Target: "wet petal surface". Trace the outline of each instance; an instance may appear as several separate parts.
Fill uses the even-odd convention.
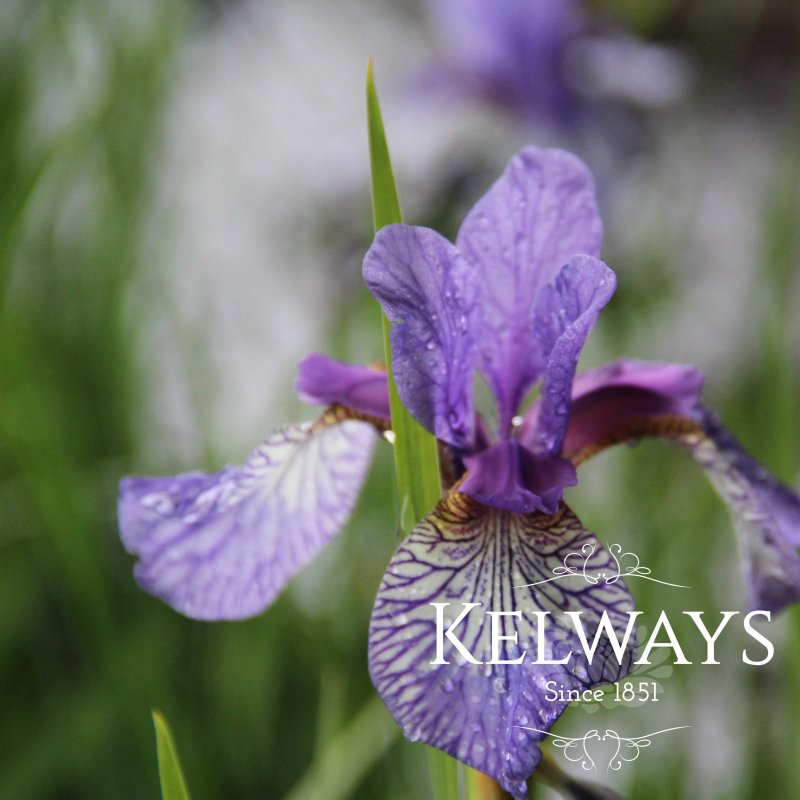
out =
[[[476,275],[452,244],[439,234],[429,229],[404,225],[390,225],[379,231],[365,258],[363,272],[367,286],[379,302],[391,323],[392,369],[400,398],[417,421],[442,440],[458,447],[467,448],[473,443],[475,425],[472,398],[472,375],[476,359],[480,320],[477,299]]]
[[[264,610],[286,584],[344,525],[354,505],[369,464],[377,434],[368,423],[350,420],[317,429],[308,424],[278,428],[253,452],[242,467],[230,466],[216,473],[190,472],[171,477],[130,477],[120,484],[119,517],[121,536],[127,550],[139,557],[134,573],[141,586],[187,616],[209,620],[246,618]]]
[[[480,276],[483,329],[481,340],[480,368],[498,400],[500,436],[508,436],[511,421],[526,392],[543,371],[546,359],[533,339],[533,310],[541,288],[554,280],[562,267],[578,254],[598,256],[603,233],[591,175],[583,162],[565,151],[531,148],[524,148],[511,160],[504,173],[467,215],[458,234],[457,246]]]
[[[541,758],[538,744],[567,704],[545,699],[547,680],[567,690],[619,679],[629,668],[630,652],[624,653],[622,666],[604,642],[590,665],[582,654],[566,611],[579,611],[590,641],[605,611],[620,639],[627,626],[633,600],[621,580],[608,584],[602,575],[613,573],[613,559],[565,506],[554,517],[515,514],[482,506],[459,492],[451,492],[430,516],[421,522],[395,552],[380,588],[370,624],[369,669],[378,692],[409,739],[431,744],[498,780],[514,797],[526,798],[525,782]],[[445,626],[456,621],[466,603],[480,603],[461,622],[454,633],[477,662],[488,662],[492,656],[491,623],[486,611],[520,611],[520,618],[499,617],[503,637],[518,633],[518,645],[510,639],[501,640],[498,661],[515,659],[528,650],[521,664],[472,664],[445,641],[445,664],[437,664],[437,613],[431,603],[446,603]],[[589,553],[587,572],[594,583],[577,574],[552,580],[568,554],[580,552]],[[537,612],[550,612],[544,619],[542,658],[557,659],[575,652],[566,665],[537,664]]]
[[[555,456],[560,455],[569,418],[573,381],[578,360],[584,344],[600,312],[609,301],[616,288],[616,276],[601,260],[588,256],[576,256],[564,267],[554,281],[542,290],[534,312],[533,331],[542,352],[548,356],[536,428],[533,435],[532,448],[535,452]]]

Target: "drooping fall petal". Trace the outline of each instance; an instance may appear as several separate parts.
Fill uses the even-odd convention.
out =
[[[779,482],[748,454],[731,433],[724,428],[715,414],[703,408],[699,413],[701,433],[684,435],[681,440],[697,463],[702,467],[722,498],[726,501],[733,515],[744,565],[751,608],[776,612],[800,599],[800,496]]]
[[[744,565],[751,608],[776,611],[800,599],[800,497],[796,492],[782,484],[751,456],[721,423],[718,416],[700,404],[703,375],[696,369],[688,366],[634,361],[622,361],[579,375],[573,386],[573,404],[564,444],[564,454],[579,464],[600,450],[620,442],[649,437],[669,439],[682,445],[702,468],[732,512]],[[532,434],[539,409],[534,407],[525,422],[522,441]]]
[[[260,613],[271,603],[290,578],[310,560],[344,525],[355,503],[366,473],[377,434],[366,422],[349,420],[329,425],[295,425],[277,429],[249,457],[243,466],[229,466],[217,473],[190,472],[171,477],[129,477],[120,483],[119,524],[125,549],[139,557],[134,573],[141,586],[185,615],[204,620],[241,619]]]
[[[552,518],[539,514],[519,515],[481,505],[454,490],[412,532],[394,554],[378,593],[370,627],[369,666],[376,689],[409,739],[426,742],[491,776],[517,798],[527,797],[525,782],[540,759],[539,743],[567,703],[545,699],[545,682],[552,680],[567,690],[619,679],[629,668],[631,652],[626,649],[621,660],[611,653],[606,637],[590,665],[577,645],[566,611],[578,611],[590,638],[594,636],[604,612],[621,642],[634,603],[622,581],[608,582],[602,576],[614,573],[612,557],[564,505]],[[432,603],[446,603],[447,626],[458,619],[464,603],[477,603],[454,633],[477,663],[472,663],[447,642],[444,664],[431,664],[438,659],[436,610]],[[591,552],[587,565],[588,580],[578,574],[552,580],[570,553]],[[499,617],[503,636],[518,637],[499,640],[499,658],[492,660],[492,634],[488,611],[513,611],[516,617]],[[542,659],[569,659],[564,665],[535,663],[539,630],[535,612],[544,612]],[[524,654],[521,664],[485,663],[519,658]]]

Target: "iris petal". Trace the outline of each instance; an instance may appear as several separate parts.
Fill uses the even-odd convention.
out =
[[[299,397],[305,402],[317,405],[330,405],[337,403],[366,415],[388,420],[390,415],[387,375],[384,370],[338,361],[319,353],[311,353],[298,364],[298,374],[295,387]]]
[[[577,482],[576,471],[571,462],[558,456],[544,457],[535,455],[516,441],[506,440],[476,454],[463,458],[468,471],[460,490],[484,504],[516,513],[526,513],[537,511],[552,514],[557,510],[565,486],[574,486]]]
[[[718,417],[699,403],[703,377],[697,369],[688,366],[634,361],[623,361],[580,375],[574,383],[572,410],[564,443],[564,454],[578,464],[608,446],[638,438],[651,437],[670,439],[682,445],[702,468],[733,513],[746,573],[750,604],[753,608],[777,611],[800,598],[800,496],[768,473],[721,424]],[[523,426],[522,442],[531,436],[539,410],[534,408]]]
[[[532,313],[541,288],[554,280],[562,267],[578,254],[599,255],[602,231],[591,174],[579,159],[562,150],[524,148],[511,160],[504,173],[467,215],[458,234],[457,247],[479,273],[483,322],[481,341],[480,368],[498,401],[500,436],[507,437],[512,420],[527,390],[541,374],[545,366],[544,356],[533,342]]]
[[[472,373],[475,365],[479,324],[475,274],[450,242],[433,230],[405,225],[390,225],[379,231],[364,260],[363,273],[368,287],[379,302],[391,323],[392,368],[400,398],[413,416],[440,439],[460,448],[468,448],[473,443],[475,426],[472,398]]]
[[[776,612],[789,604],[800,600],[800,556],[797,549],[800,544],[800,499],[797,494],[780,483],[746,452],[738,441],[721,424],[717,416],[703,408],[698,414],[703,435],[686,435],[683,441],[695,461],[703,468],[720,495],[728,504],[733,514],[746,571],[751,607]]]
[[[537,425],[533,438],[533,452],[555,456],[560,455],[569,417],[573,380],[578,359],[586,339],[600,312],[610,299],[616,287],[616,276],[603,262],[590,256],[576,256],[562,269],[553,283],[545,287],[539,297],[534,313],[534,334],[544,354],[548,354]]]
[[[629,438],[631,427],[652,428],[654,420],[659,420],[659,426],[664,427],[671,418],[679,432],[681,421],[691,418],[700,401],[704,378],[697,368],[685,365],[625,359],[579,374],[573,382],[571,412],[562,451],[574,461],[580,462],[607,440],[618,441]],[[538,403],[527,415],[520,434],[521,441],[532,446],[539,413]]]
[[[541,758],[538,745],[567,704],[546,699],[547,680],[565,689],[582,689],[600,682],[618,680],[630,666],[630,650],[621,659],[596,655],[591,666],[574,640],[574,630],[563,612],[581,610],[584,627],[591,637],[605,611],[620,640],[634,601],[621,581],[607,583],[601,575],[614,573],[612,558],[564,505],[556,516],[519,515],[481,505],[453,490],[396,550],[382,581],[370,624],[369,669],[377,690],[408,738],[428,743],[492,777],[517,798],[527,797],[525,782]],[[437,630],[434,603],[450,603],[444,614],[454,622],[467,602],[483,604],[469,613],[454,633],[480,664],[471,664],[451,648],[443,650],[447,664],[437,665]],[[521,611],[521,618],[501,617],[503,636],[517,631],[519,645],[503,639],[497,661],[515,659],[530,649],[521,664],[486,664],[492,659],[489,611]],[[577,574],[553,581],[553,570],[561,566],[567,554],[592,549],[586,570],[594,583]],[[543,657],[554,660],[575,653],[565,665],[535,664],[537,633],[535,612],[550,612],[545,618]]]
[[[239,619],[254,616],[269,605],[287,582],[306,563],[341,529],[353,508],[368,467],[376,434],[371,424],[348,420],[335,425],[295,425],[277,429],[251,454],[243,466],[229,466],[217,473],[190,472],[171,477],[130,477],[120,483],[119,518],[121,536],[127,550],[139,557],[134,572],[141,586],[187,616],[204,620]]]

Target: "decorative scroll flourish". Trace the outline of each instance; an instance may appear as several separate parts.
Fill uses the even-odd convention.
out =
[[[651,568],[641,566],[640,557],[629,551],[624,551],[620,544],[611,544],[606,548],[613,558],[613,566],[610,571],[604,563],[600,569],[595,568],[592,562],[597,546],[590,542],[586,542],[579,551],[573,551],[564,556],[562,564],[551,569],[554,577],[514,588],[532,587],[559,580],[571,576],[579,576],[592,585],[604,583],[611,586],[622,578],[638,577],[671,587],[688,589],[688,586],[668,582],[651,577]]]
[[[635,737],[622,737],[614,729],[607,729],[601,734],[599,729],[592,729],[581,737],[568,737],[556,735],[539,729],[525,727],[526,730],[543,734],[551,738],[553,746],[561,750],[568,761],[580,764],[585,771],[595,771],[596,763],[590,752],[589,742],[593,741],[604,742],[609,741],[615,743],[615,749],[608,761],[606,771],[619,771],[625,763],[629,763],[637,759],[642,749],[650,746],[654,737],[664,733],[690,728],[692,726],[678,726]]]

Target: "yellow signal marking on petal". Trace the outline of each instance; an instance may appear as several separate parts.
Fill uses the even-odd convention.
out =
[[[371,424],[379,433],[384,434],[390,431],[390,424],[388,420],[361,412],[338,403],[335,403],[327,408],[311,426],[312,432],[316,433],[324,429],[341,423],[348,420],[362,421]]]
[[[634,441],[644,438],[660,438],[676,440],[693,447],[706,437],[701,427],[694,420],[678,415],[664,415],[659,417],[645,416],[631,418],[613,428],[600,440],[584,447],[565,453],[565,457],[569,458],[575,466],[579,466],[589,459],[612,446],[625,442]]]

